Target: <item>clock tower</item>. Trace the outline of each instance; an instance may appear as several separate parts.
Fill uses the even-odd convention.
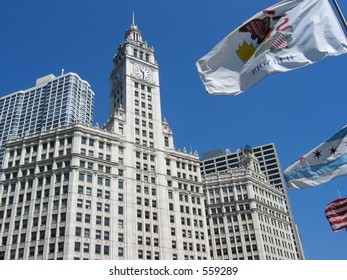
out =
[[[131,25],[125,33],[125,42],[120,45],[113,61],[114,66],[110,76],[111,87],[110,94],[110,115],[112,116],[121,108],[125,111],[127,131],[124,135],[128,135],[127,140],[145,146],[153,147],[157,145],[155,135],[162,132],[161,110],[158,65],[155,59],[155,53],[154,48],[149,46],[147,42],[142,39],[142,33],[137,26],[133,16],[133,21]],[[168,140],[173,148],[172,138],[168,134]]]
[[[200,163],[197,153],[193,153],[176,151],[173,142],[173,134],[166,120],[162,120],[158,66],[155,56],[154,48],[149,46],[143,39],[142,35],[133,18],[132,24],[125,33],[125,41],[119,45],[117,52],[113,60],[113,69],[110,76],[111,87],[110,94],[110,117],[103,129],[111,131],[119,136],[119,142],[122,147],[119,162],[115,162],[117,168],[122,170],[121,175],[124,182],[122,201],[115,200],[115,204],[124,207],[124,227],[115,230],[114,234],[121,234],[126,237],[123,242],[115,246],[124,247],[124,259],[208,259],[208,249],[207,232],[200,169]]]

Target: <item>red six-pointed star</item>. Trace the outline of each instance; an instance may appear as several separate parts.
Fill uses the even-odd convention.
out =
[[[332,148],[328,150],[330,150],[330,154],[335,154],[337,149],[338,148],[332,147]]]

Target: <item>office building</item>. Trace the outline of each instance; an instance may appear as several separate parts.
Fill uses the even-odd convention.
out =
[[[233,153],[227,150],[224,154],[220,149],[203,154],[203,159],[201,163],[206,199],[207,213],[210,240],[211,258],[216,259],[304,259],[304,255],[299,234],[293,219],[277,153],[274,144],[270,144],[252,148],[248,146],[244,149]]]
[[[69,73],[56,77],[53,74],[37,79],[34,87],[7,95],[0,98],[0,168],[4,154],[4,146],[9,138],[13,138],[22,137],[28,134],[36,133],[42,130],[47,130],[55,128],[61,125],[67,125],[72,124],[79,118],[83,124],[92,124],[94,105],[94,94],[88,83],[80,78],[77,74]]]
[[[125,259],[129,260],[160,259],[169,260],[173,259],[188,260],[209,259],[209,250],[203,192],[198,154],[175,150],[172,132],[166,120],[162,120],[160,98],[159,73],[153,50],[142,38],[142,34],[134,22],[125,33],[125,42],[120,45],[113,60],[114,67],[111,73],[110,116],[103,127],[86,126],[81,121],[28,135],[8,141],[0,185],[0,259]]]

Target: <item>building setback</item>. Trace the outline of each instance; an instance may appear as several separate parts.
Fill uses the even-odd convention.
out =
[[[54,129],[61,125],[68,125],[72,124],[78,119],[85,124],[92,124],[94,105],[94,94],[88,83],[80,78],[77,74],[72,73],[68,73],[55,78],[53,74],[37,79],[34,87],[7,95],[0,98],[0,167],[1,167],[4,151],[5,144],[9,138],[15,138],[38,132],[42,130]]]

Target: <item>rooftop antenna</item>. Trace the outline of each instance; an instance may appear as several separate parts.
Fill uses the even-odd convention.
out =
[[[61,70],[61,75],[64,75],[64,69]]]
[[[133,10],[132,17],[132,25],[135,26],[135,15]]]

